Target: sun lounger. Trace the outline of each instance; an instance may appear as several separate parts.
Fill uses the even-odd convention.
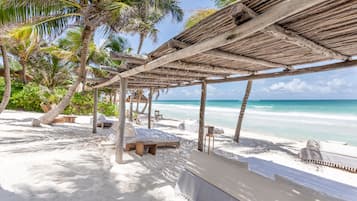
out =
[[[108,118],[104,115],[99,115],[97,121],[97,127],[105,128],[109,128],[112,127],[113,123],[117,121],[117,120],[110,119]]]
[[[336,168],[355,173],[357,173],[357,148],[349,146],[339,143],[334,143],[330,141],[329,143],[319,142],[312,140],[308,140],[306,147],[301,150],[299,156],[302,160],[308,162],[331,167]]]
[[[248,170],[247,164],[237,161],[228,159],[214,154],[208,155],[205,153],[194,151],[188,161],[185,170],[181,173],[175,188],[185,197],[193,201],[203,201],[207,200],[214,201],[236,201],[240,200],[273,201],[277,200],[292,201],[314,201],[318,200],[323,201],[327,201],[338,200],[338,199],[325,195],[313,190],[294,183],[282,177],[276,176],[274,180],[257,174]]]

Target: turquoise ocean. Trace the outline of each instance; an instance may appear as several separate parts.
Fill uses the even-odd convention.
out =
[[[310,139],[346,142],[351,145],[357,146],[357,100],[258,100],[253,100],[248,102],[245,118],[243,124],[243,130],[264,135],[276,136],[290,139],[305,140]],[[235,100],[208,100],[206,104],[206,124],[233,129],[235,128],[241,105],[241,101]],[[153,109],[158,110],[167,118],[171,118],[179,120],[198,120],[199,112],[199,100],[159,100],[153,102]]]

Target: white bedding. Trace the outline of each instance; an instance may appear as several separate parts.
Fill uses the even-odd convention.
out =
[[[134,137],[126,137],[125,139],[125,143],[133,143],[139,141],[144,141],[163,142],[178,142],[180,141],[178,137],[172,134],[168,133],[158,130],[154,129],[136,128],[136,136]]]

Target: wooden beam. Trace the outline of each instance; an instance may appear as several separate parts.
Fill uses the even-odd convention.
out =
[[[328,58],[333,59],[348,60],[350,57],[342,54],[336,51],[323,46],[324,45],[318,44],[318,43],[300,35],[297,33],[290,30],[288,30],[278,25],[273,25],[268,27],[263,30],[262,31],[271,35],[276,38],[284,41],[301,47],[306,48],[310,50],[314,53],[322,55]],[[248,13],[252,18],[259,16],[257,13],[248,7],[242,4],[239,4],[239,6],[242,6],[244,11]]]
[[[148,116],[148,128],[151,129],[151,119],[152,101],[153,92],[153,88],[150,88],[149,96],[149,100],[147,101],[149,101]]]
[[[139,74],[135,75],[136,78],[151,79],[156,79],[158,81],[162,80],[162,81],[166,80],[183,81],[190,81],[195,79],[197,78],[192,78],[181,76],[177,76],[163,75],[159,75],[148,73],[144,73],[146,74]]]
[[[235,132],[234,139],[235,142],[239,143],[239,139],[242,125],[245,111],[248,99],[251,91],[252,85],[252,80],[248,80],[244,97],[242,101],[242,103],[238,120]]]
[[[277,68],[279,67],[284,68],[288,68],[288,66],[286,65],[268,61],[251,57],[235,54],[219,50],[211,50],[204,52],[200,53],[200,54],[229,60],[243,62],[252,64],[261,65],[270,68]],[[192,44],[185,43],[181,41],[173,39],[169,41],[169,46],[176,47],[183,49],[188,47]]]
[[[206,73],[216,73],[229,75],[227,74],[247,73],[251,73],[247,70],[239,70],[225,67],[206,65],[204,64],[190,63],[179,61],[181,62],[174,62],[170,63],[163,67],[172,68],[173,68],[181,70],[186,70],[197,71],[201,73],[203,72]],[[123,60],[127,58],[141,62],[141,64],[145,64],[149,61],[148,57],[141,55],[134,55],[124,54],[120,53],[122,54],[115,54],[115,58],[119,58]],[[195,77],[202,77],[203,75],[204,74],[199,74],[195,76],[194,73],[190,75]],[[160,70],[160,69],[155,69],[155,71],[161,71]],[[218,73],[217,69],[220,69]],[[154,71],[150,71],[150,72],[154,72]],[[167,72],[162,72],[165,73]],[[183,75],[186,76],[188,75]]]
[[[116,162],[119,163],[123,163],[123,159],[124,143],[125,122],[125,100],[126,96],[127,88],[128,81],[127,78],[123,78],[119,81],[121,81],[120,88],[120,99],[119,108],[120,106],[119,115],[119,127],[117,135],[116,152]]]
[[[92,120],[93,125],[91,126],[93,126],[92,129],[92,133],[97,133],[97,114],[98,98],[98,89],[96,89],[98,88],[94,89],[93,93],[94,97],[93,112],[93,122]]]
[[[199,72],[188,70],[183,70],[179,69],[175,70],[175,69],[166,68],[164,69],[156,69],[149,72],[157,74],[172,75],[184,76],[193,77],[197,77],[201,78],[217,76],[218,75],[214,73],[204,72]],[[226,73],[224,74],[220,74],[223,75],[227,75]]]
[[[247,76],[243,76],[230,78],[211,80],[207,80],[207,83],[213,84],[220,83],[233,82],[249,80],[264,79],[269,78],[273,78],[287,76],[299,75],[304,74],[321,72],[335,70],[356,67],[357,65],[357,60],[352,60],[354,61],[349,61],[332,64],[325,65],[316,67],[312,67],[297,69],[293,71],[283,71],[271,73],[256,74]]]
[[[113,60],[123,60],[127,63],[141,65],[147,62],[146,60],[149,59],[145,56],[141,55],[134,55],[123,53],[113,52],[112,51],[110,55]]]
[[[224,67],[220,67],[208,65],[200,64],[195,64],[180,62],[171,62],[173,63],[166,64],[165,67],[183,70],[192,70],[202,72],[214,73],[221,74],[247,74],[251,73],[250,71],[237,69]]]
[[[205,123],[205,108],[206,104],[207,86],[207,82],[205,81],[203,81],[201,87],[201,95],[200,106],[199,123],[198,143],[198,150],[202,152],[203,150],[204,129]]]
[[[133,95],[135,94],[131,93],[130,96],[130,102],[129,117],[129,121],[132,122],[133,122]]]
[[[326,1],[328,0],[286,0],[282,2],[275,5],[270,8],[264,13],[249,21],[238,26],[232,30],[211,38],[195,44],[188,47],[180,50],[160,57],[150,62],[135,68],[126,71],[106,82],[96,86],[97,87],[103,87],[109,85],[114,82],[120,79],[120,77],[128,77],[163,66],[166,64],[182,59],[213,49],[230,44],[237,41],[245,38],[255,33],[264,29],[269,26],[297,13]]]

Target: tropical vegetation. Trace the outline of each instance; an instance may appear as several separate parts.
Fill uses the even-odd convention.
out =
[[[35,111],[42,111],[44,105],[50,105],[50,110],[40,118],[41,123],[51,123],[60,113],[69,114],[91,114],[93,99],[91,89],[87,84],[87,78],[105,77],[109,74],[102,70],[102,67],[120,68],[122,61],[113,61],[110,57],[110,52],[126,52],[130,53],[132,49],[126,39],[117,34],[121,33],[138,34],[138,41],[137,54],[141,54],[145,39],[149,38],[155,43],[157,39],[158,24],[169,15],[175,23],[183,20],[183,11],[178,0],[107,0],[103,1],[91,0],[0,0],[0,48],[1,52],[0,71],[0,96],[2,100],[0,104],[0,114],[5,108]],[[102,100],[99,104],[99,110],[105,114],[110,115],[117,114],[115,103],[117,91],[112,89],[101,89],[101,95],[110,95],[110,100]],[[192,26],[216,10],[197,11],[198,18],[194,16],[190,18],[187,26]],[[214,1],[219,8],[233,2],[227,0]],[[139,97],[147,92],[139,89],[131,92]],[[100,43],[93,38],[98,34],[102,38]],[[136,113],[139,113],[138,109],[139,99],[137,103]],[[141,112],[145,111],[146,105]]]

